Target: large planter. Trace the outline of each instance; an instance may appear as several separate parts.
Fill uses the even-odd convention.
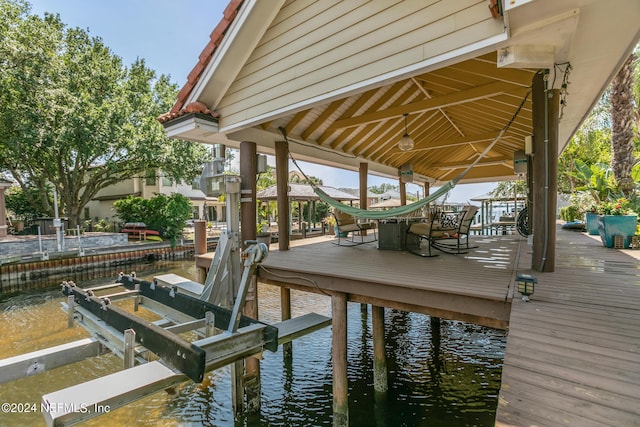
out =
[[[603,245],[610,248],[614,246],[614,236],[624,236],[624,248],[628,248],[631,240],[631,237],[635,235],[637,224],[637,215],[598,215],[598,229]]]
[[[339,229],[337,225],[335,226],[334,227],[334,233],[335,235],[340,237],[343,238],[348,236],[348,232],[339,232]]]
[[[585,218],[586,230],[587,231],[589,235],[597,235],[599,234],[598,225],[598,214],[594,212],[589,212],[585,214]]]
[[[270,245],[272,240],[272,236],[270,232],[261,232],[263,233],[258,233],[256,237],[256,241],[259,243],[264,243],[268,246]]]

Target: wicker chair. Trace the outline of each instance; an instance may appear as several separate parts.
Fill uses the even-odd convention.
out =
[[[470,205],[458,212],[445,212],[436,210],[432,211],[427,221],[418,223],[414,223],[407,229],[407,233],[417,235],[422,239],[428,241],[428,252],[418,251],[412,251],[412,253],[425,257],[438,256],[432,253],[431,248],[433,247],[443,252],[454,254],[462,254],[467,253],[470,248],[469,243],[469,233],[472,221],[476,214],[478,209],[476,206]]]
[[[342,246],[353,246],[376,241],[377,237],[376,233],[377,223],[372,221],[359,221],[353,216],[341,211],[337,210],[333,214],[336,220],[337,233],[338,241],[333,243]],[[363,236],[366,234],[366,230],[372,230],[374,234],[374,239],[365,241]],[[351,240],[344,239],[346,243],[343,243],[343,235],[347,235],[351,232]],[[356,232],[360,237],[360,242],[355,241]]]

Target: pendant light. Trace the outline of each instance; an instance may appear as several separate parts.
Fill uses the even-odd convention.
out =
[[[407,128],[407,118],[408,114],[406,113],[404,114],[405,128],[405,132],[404,134],[398,143],[398,148],[402,151],[409,151],[413,149],[414,147],[414,143],[413,139],[409,136]]]

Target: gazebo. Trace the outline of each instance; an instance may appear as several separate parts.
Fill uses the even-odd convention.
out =
[[[294,201],[298,203],[299,212],[303,212],[303,203],[306,202],[309,214],[309,218],[313,218],[312,214],[315,209],[316,202],[320,200],[319,196],[314,191],[312,186],[308,184],[288,184],[289,189],[288,193],[289,199],[289,208],[291,212]],[[334,199],[344,202],[352,202],[359,199],[358,197],[332,187],[326,186],[319,186],[320,189]],[[277,186],[274,185],[256,193],[256,199],[260,201],[277,201]],[[302,231],[302,221],[298,220],[298,231]],[[293,231],[293,219],[289,225],[289,229]],[[292,218],[291,213],[288,218]]]

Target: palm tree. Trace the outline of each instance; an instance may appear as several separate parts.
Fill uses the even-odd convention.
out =
[[[611,106],[612,136],[611,141],[613,154],[611,164],[613,172],[622,192],[628,197],[633,193],[634,184],[631,175],[631,171],[636,161],[634,154],[634,125],[638,117],[637,109],[634,103],[633,87],[636,56],[633,52],[623,65],[615,77],[611,85]]]

